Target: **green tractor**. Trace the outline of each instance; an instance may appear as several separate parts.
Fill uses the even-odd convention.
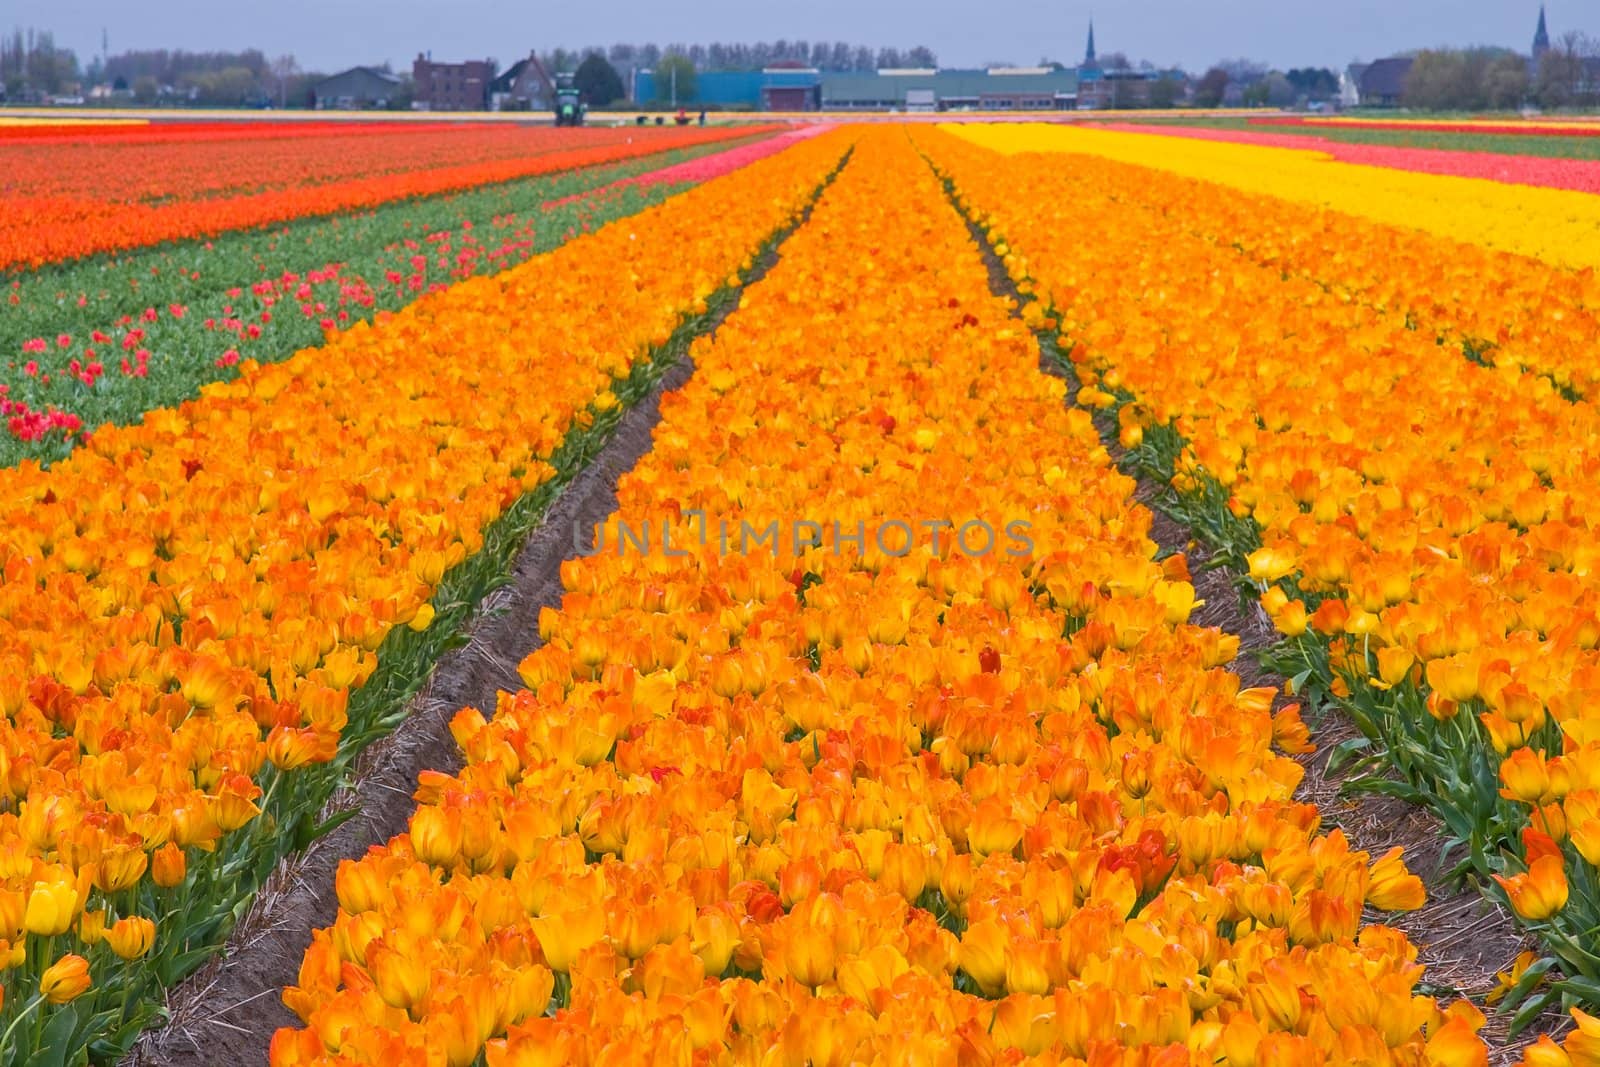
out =
[[[585,108],[579,92],[574,83],[574,75],[569,72],[561,72],[555,75],[555,125],[559,127],[564,126],[577,127],[583,124]]]

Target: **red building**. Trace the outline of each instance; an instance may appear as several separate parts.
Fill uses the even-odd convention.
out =
[[[470,111],[487,110],[489,102],[489,86],[494,77],[494,65],[488,60],[461,63],[435,63],[426,55],[418,54],[413,67],[414,95],[413,107],[419,110],[446,111]]]

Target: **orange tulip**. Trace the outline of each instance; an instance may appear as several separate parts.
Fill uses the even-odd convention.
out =
[[[1426,1047],[1427,1062],[1432,1067],[1488,1067],[1488,1054],[1483,1042],[1476,1035],[1476,1027],[1466,1018],[1458,1016],[1450,1019],[1429,1037]]]
[[[1533,861],[1527,871],[1510,877],[1496,875],[1495,879],[1506,893],[1515,912],[1524,919],[1535,921],[1547,919],[1565,907],[1568,897],[1568,887],[1563,861],[1559,854],[1542,855]]]
[[[43,972],[40,981],[40,993],[49,1003],[58,1005],[70,1002],[89,990],[92,984],[87,961],[81,956],[69,954],[61,957]]]
[[[1421,879],[1408,871],[1403,862],[1401,847],[1389,849],[1373,866],[1365,901],[1383,911],[1409,911],[1421,908],[1426,902],[1426,891]]]
[[[169,841],[154,852],[151,861],[152,878],[156,885],[166,888],[175,887],[183,882],[187,873],[187,861],[184,851]]]
[[[992,995],[1004,988],[1010,940],[1004,927],[994,920],[984,920],[969,925],[961,937],[960,966],[986,994]]]
[[[125,960],[137,959],[148,953],[154,944],[157,926],[151,919],[135,916],[120,918],[104,931],[104,939],[116,955]]]
[[[798,924],[791,928],[783,943],[782,962],[787,973],[804,985],[816,988],[834,977],[837,961],[835,945],[830,931],[807,924]]]
[[[1570,1011],[1577,1028],[1570,1032],[1563,1041],[1563,1047],[1574,1067],[1593,1067],[1600,1062],[1600,1019],[1574,1007]]]
[[[367,946],[367,967],[379,995],[390,1006],[407,1011],[415,1018],[426,1009],[431,985],[430,969],[426,961],[411,953],[392,947],[381,939]]]
[[[554,915],[541,916],[530,921],[543,953],[546,962],[553,971],[565,973],[570,971],[580,952],[601,941],[605,934],[605,913],[597,908],[581,908],[575,911]]]
[[[1463,655],[1429,661],[1424,671],[1428,686],[1445,699],[1464,704],[1478,696],[1480,667],[1476,657],[1469,655]]]

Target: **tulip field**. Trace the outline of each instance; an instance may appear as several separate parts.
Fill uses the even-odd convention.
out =
[[[1581,1067],[1600,1063],[1600,547],[1591,513],[1600,438],[1600,202],[1578,184],[1460,173],[1435,160],[1353,160],[1218,130],[1016,123],[739,125],[679,129],[224,122],[0,129],[0,417],[0,1064],[163,1064],[162,1028],[183,1024],[199,1060],[293,1067],[512,1067],[621,1064]],[[257,894],[301,892],[281,872],[361,812],[340,804],[448,657],[508,654],[478,646],[499,589],[525,580],[554,587],[495,701],[446,716],[455,761],[425,770],[392,798],[406,830],[337,863],[327,910],[301,926],[292,959],[253,959]],[[1307,798],[1309,762],[1333,722],[1344,728],[1324,765],[1349,794],[1404,802],[1436,825],[1442,871],[1367,840]],[[604,509],[530,579],[517,564],[628,426],[649,440]],[[1447,939],[1416,919],[1433,892],[1463,893],[1515,950],[1466,983],[1434,976]],[[1257,665],[1240,642],[1253,617],[1274,632]]]

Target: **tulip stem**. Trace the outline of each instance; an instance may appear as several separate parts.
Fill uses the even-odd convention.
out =
[[[274,767],[272,776],[259,806],[259,811],[264,814],[268,811],[274,795],[284,775]]]
[[[55,947],[56,935],[51,935],[43,939],[43,951],[41,957],[41,983],[43,979],[43,971],[48,970],[55,960]],[[35,1019],[33,1047],[37,1050],[43,1042],[43,1036],[45,1025],[45,1011],[40,1011]],[[43,996],[42,990],[40,996]]]
[[[0,1038],[0,1053],[10,1053],[12,1036],[18,1025],[37,1009],[44,999],[43,994],[38,994],[25,1006],[23,1010],[11,1024]]]

